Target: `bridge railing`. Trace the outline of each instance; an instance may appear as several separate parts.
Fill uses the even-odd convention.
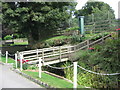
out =
[[[50,62],[55,60],[59,60],[59,62],[62,62],[62,59],[64,59],[66,60],[70,57],[70,53],[71,54],[78,51],[82,49],[85,49],[90,47],[94,45],[99,43],[104,42],[105,39],[112,36],[111,35],[111,34],[103,36],[101,38],[94,41],[91,39],[93,38],[91,38],[80,43],[76,45],[70,46],[60,46],[48,48],[39,49],[26,51],[19,52],[19,54],[23,55],[23,59],[33,61],[33,64],[35,60],[35,63],[38,63],[39,59],[38,61],[38,57],[42,57],[40,58],[45,62]],[[18,55],[19,59],[20,58],[19,56],[21,55]],[[64,58],[68,58],[66,59]]]

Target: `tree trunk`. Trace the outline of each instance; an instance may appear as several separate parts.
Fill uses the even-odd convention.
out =
[[[35,39],[34,41],[33,37],[31,33],[29,33],[28,38],[28,43],[30,47],[34,45],[35,43]]]

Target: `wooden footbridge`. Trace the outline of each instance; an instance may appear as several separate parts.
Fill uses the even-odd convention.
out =
[[[18,54],[18,58],[20,58],[21,55],[23,59],[26,60],[30,60],[30,61],[26,63],[31,64],[37,64],[39,63],[39,59],[37,58],[41,57],[43,63],[41,64],[44,65],[53,64],[66,61],[70,59],[72,54],[80,50],[88,48],[96,44],[98,44],[104,42],[105,39],[111,37],[111,34],[105,36],[103,36],[99,39],[95,41],[94,41],[91,39],[84,41],[76,45],[72,46],[62,46],[47,48],[32,50],[19,52]]]

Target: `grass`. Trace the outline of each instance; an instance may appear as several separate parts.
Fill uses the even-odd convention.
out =
[[[46,40],[47,41],[60,39],[68,39],[72,37],[70,36],[66,36],[62,35],[62,36],[53,37]]]
[[[8,62],[7,63],[15,63],[15,60],[14,60],[10,58],[8,58]],[[4,63],[6,63],[6,58],[7,57],[1,57],[1,61]]]
[[[28,42],[26,41],[24,42],[16,42],[12,45],[28,45]]]
[[[24,71],[22,71],[28,75],[41,81],[48,84],[48,85],[52,86],[56,88],[73,88],[73,84],[62,79],[49,75],[45,73],[42,73],[42,78],[40,78],[38,77],[39,73],[37,72]],[[85,88],[82,86],[78,86],[78,88]]]

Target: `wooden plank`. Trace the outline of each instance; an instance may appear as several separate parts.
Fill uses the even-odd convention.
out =
[[[37,55],[32,55],[28,56],[24,56],[25,60],[27,58],[37,57]]]
[[[90,45],[92,45],[102,40],[102,38],[99,39],[89,44]]]
[[[43,66],[44,66],[52,64],[59,63],[60,62],[59,58],[58,60],[48,62],[44,62]],[[65,59],[61,59],[61,62],[67,61],[69,59],[67,58],[63,58]]]
[[[53,54],[44,56],[44,58],[55,56],[59,55],[59,53],[57,54]]]
[[[31,50],[27,51],[22,51],[23,54],[27,54],[36,53],[36,50]]]
[[[23,58],[26,60],[36,60],[37,58],[38,57],[35,57],[31,58]]]

